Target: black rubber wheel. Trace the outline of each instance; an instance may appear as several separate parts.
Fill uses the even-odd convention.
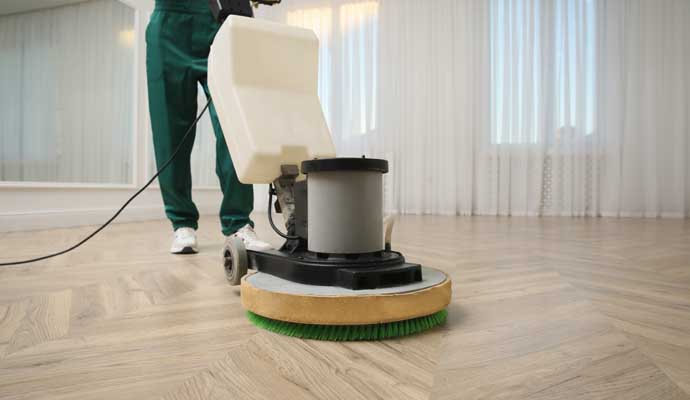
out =
[[[230,284],[234,286],[239,285],[243,276],[246,275],[248,267],[248,256],[243,241],[238,238],[230,238],[226,243],[223,253],[224,257],[224,266],[226,278]]]

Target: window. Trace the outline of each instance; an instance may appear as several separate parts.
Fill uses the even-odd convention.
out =
[[[18,182],[64,182],[114,184],[132,183],[132,177],[135,93],[134,88],[134,10],[117,0],[92,0],[81,3],[0,17],[0,180]]]
[[[491,59],[491,115],[492,125],[491,142],[495,144],[530,144],[542,143],[551,144],[577,135],[582,136],[592,134],[595,124],[595,92],[596,22],[594,0],[539,0],[532,2],[520,0],[492,0],[490,21]]]

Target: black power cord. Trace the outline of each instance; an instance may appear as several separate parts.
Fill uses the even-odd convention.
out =
[[[268,197],[268,218],[270,225],[275,232],[280,236],[288,240],[297,240],[301,238],[298,236],[291,236],[287,234],[282,233],[276,226],[273,220],[272,213],[272,197],[275,192],[275,190],[272,184],[269,184]]]
[[[125,202],[121,207],[113,216],[97,229],[79,242],[71,247],[61,251],[47,255],[31,259],[9,262],[0,263],[0,267],[12,266],[26,264],[44,260],[65,254],[78,248],[96,235],[105,228],[119,216],[130,203],[154,182],[158,177],[169,165],[177,155],[193,129],[209,107],[211,102],[211,97],[208,101],[200,113],[189,127],[183,137],[180,143],[171,156],[160,168],[149,181]]]

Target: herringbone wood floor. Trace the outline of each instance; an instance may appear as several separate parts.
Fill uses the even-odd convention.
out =
[[[214,219],[203,219],[201,233],[202,253],[192,256],[173,256],[166,253],[170,234],[165,222],[114,225],[77,252],[28,267],[0,270],[0,398],[171,399],[317,399],[690,399],[690,221],[676,220],[456,217],[402,217],[394,235],[394,245],[410,259],[447,271],[454,279],[454,297],[447,326],[418,336],[382,342],[334,343],[298,340],[258,330],[247,322],[240,307],[238,290],[225,284],[219,256],[222,241]],[[1,235],[2,258],[22,258],[62,248],[82,237],[91,227]],[[259,232],[268,237],[264,215],[258,214]]]

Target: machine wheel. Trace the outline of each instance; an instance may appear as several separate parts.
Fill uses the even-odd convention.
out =
[[[246,275],[248,267],[248,258],[246,250],[242,239],[232,237],[227,241],[223,252],[224,258],[224,266],[226,278],[230,284],[234,286],[239,285],[243,276]]]

